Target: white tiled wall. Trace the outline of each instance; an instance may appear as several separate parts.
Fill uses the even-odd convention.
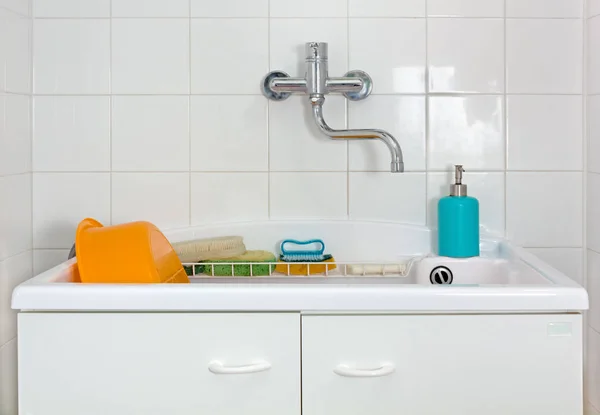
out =
[[[436,200],[447,192],[451,164],[465,164],[470,192],[481,201],[481,224],[491,233],[508,236],[579,281],[584,281],[583,210],[587,206],[588,284],[596,316],[600,287],[600,221],[595,213],[600,207],[600,125],[596,114],[600,107],[600,0],[589,0],[585,20],[583,0],[304,0],[299,8],[299,0],[33,0],[33,33],[31,37],[28,0],[0,0],[0,151],[0,414],[16,415],[14,315],[8,309],[10,289],[24,279],[64,259],[73,241],[75,225],[87,215],[108,224],[146,218],[165,229],[219,221],[297,218],[387,220],[436,226]],[[259,94],[259,79],[271,69],[281,69],[295,76],[303,72],[303,43],[316,40],[330,42],[330,75],[339,77],[349,69],[366,69],[375,80],[374,94],[366,101],[349,103],[339,96],[328,96],[324,115],[334,127],[375,127],[390,130],[404,147],[407,174],[389,175],[389,155],[383,143],[333,142],[317,132],[302,96],[270,103]],[[599,354],[589,353],[587,393],[591,410],[599,407]],[[584,170],[584,93],[588,95],[588,169]],[[591,317],[588,351],[598,350],[600,325]],[[583,65],[584,22],[588,29],[588,80],[584,92]]]
[[[587,36],[587,132],[588,136],[587,149],[587,275],[587,286],[590,298],[591,307],[587,320],[589,325],[588,330],[586,384],[587,397],[590,403],[590,412],[594,407],[600,414],[600,0],[589,0],[588,5]]]
[[[31,20],[29,11],[30,7],[28,0],[0,0],[0,415],[17,415],[17,339],[16,315],[10,308],[11,293],[14,287],[32,276],[32,182],[31,107]]]
[[[164,228],[228,220],[311,218],[386,220],[436,226],[436,200],[446,192],[451,164],[465,163],[471,194],[481,199],[482,225],[493,234],[507,235],[531,249],[554,249],[554,265],[581,280],[582,259],[583,105],[583,0],[402,0],[311,0],[298,7],[298,0],[237,0],[111,1],[38,0],[34,2],[34,75],[33,206],[36,271],[52,264],[72,244],[74,227],[86,214],[109,223],[148,218]],[[297,96],[283,102],[269,102],[260,95],[259,80],[271,69],[281,69],[296,76],[303,72],[303,43],[314,40],[330,42],[330,74],[337,77],[354,68],[367,70],[375,81],[373,96],[362,102],[347,102],[340,96],[327,96],[324,115],[334,127],[375,127],[390,130],[404,147],[407,173],[396,177],[388,173],[389,153],[381,142],[334,142],[319,134],[311,119],[305,97]],[[561,183],[569,214],[555,204],[554,183]],[[556,227],[543,226],[559,217]]]

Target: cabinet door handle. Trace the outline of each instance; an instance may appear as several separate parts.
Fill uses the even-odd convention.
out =
[[[225,366],[222,362],[218,361],[211,361],[208,366],[209,371],[215,374],[248,374],[261,372],[269,370],[271,368],[271,364],[269,362],[263,361],[246,365],[236,366]]]
[[[375,369],[363,369],[351,368],[350,366],[342,364],[338,365],[334,370],[337,375],[345,377],[379,377],[386,376],[392,374],[395,370],[394,364],[390,363],[386,363]]]

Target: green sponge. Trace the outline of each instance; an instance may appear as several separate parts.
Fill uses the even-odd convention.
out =
[[[267,251],[254,250],[256,251],[248,251],[244,254],[227,259],[209,260],[204,261],[204,273],[208,275],[221,276],[266,276],[271,274],[275,269],[276,256],[272,253]],[[246,264],[232,265],[232,263],[255,263],[260,262],[266,264]],[[218,263],[225,263],[219,266]]]
[[[196,275],[197,274],[201,274],[205,272],[205,266],[201,264],[196,264],[195,267],[196,274],[194,272],[194,266],[191,265],[187,266],[187,265],[183,267],[185,271],[188,276],[192,276]]]

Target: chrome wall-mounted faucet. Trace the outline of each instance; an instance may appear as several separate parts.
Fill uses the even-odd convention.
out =
[[[335,140],[368,139],[377,139],[383,141],[389,149],[391,154],[391,172],[404,172],[403,154],[400,146],[396,139],[388,132],[376,129],[358,129],[336,130],[329,127],[323,116],[323,107],[326,93],[341,93],[347,98],[354,101],[365,99],[370,95],[372,88],[372,80],[367,73],[357,70],[350,71],[340,78],[329,78],[328,73],[328,45],[324,42],[308,42],[306,46],[306,73],[304,78],[292,78],[286,73],[282,71],[272,71],[263,78],[262,85],[262,92],[268,98],[275,101],[281,101],[286,99],[293,93],[301,93],[308,94],[314,118],[317,125],[322,133]]]

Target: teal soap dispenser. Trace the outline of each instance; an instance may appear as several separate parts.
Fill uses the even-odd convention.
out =
[[[479,203],[477,199],[472,197],[467,196],[467,186],[462,183],[462,175],[464,170],[462,165],[455,165],[455,183],[450,186],[450,195],[441,199],[438,204],[438,236],[439,256],[458,258],[465,258],[479,256],[480,252],[479,247]]]

